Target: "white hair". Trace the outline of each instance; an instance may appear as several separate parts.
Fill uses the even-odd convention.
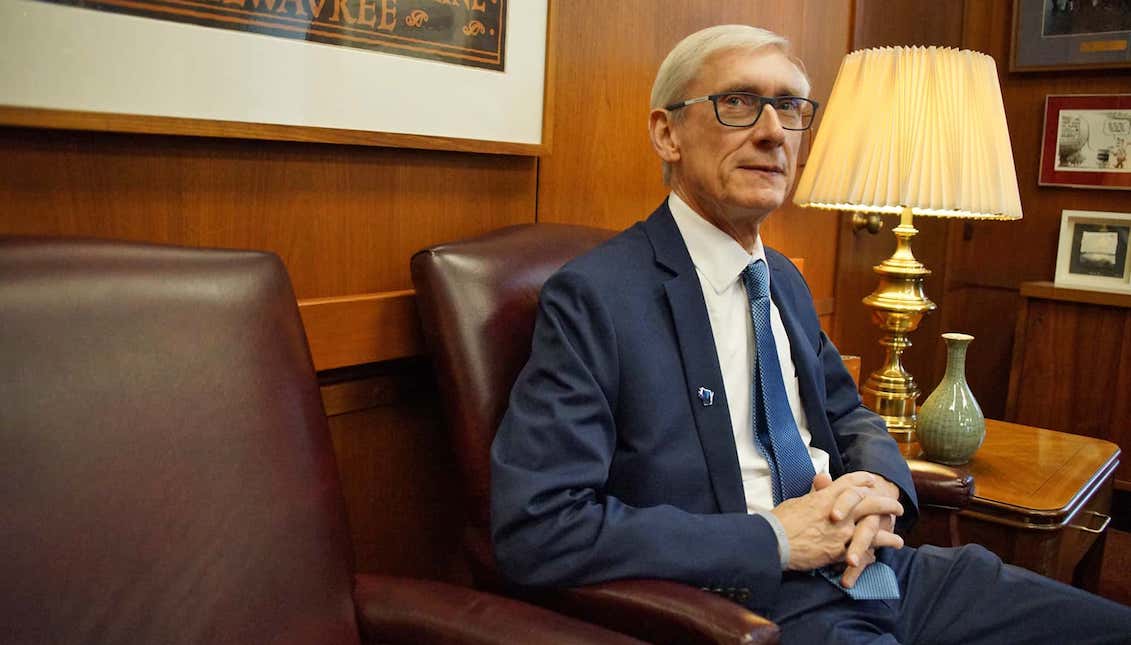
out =
[[[714,54],[735,49],[751,51],[769,46],[778,48],[790,58],[804,75],[804,68],[800,61],[789,54],[789,41],[776,33],[749,25],[730,24],[705,28],[686,37],[675,46],[660,65],[651,90],[650,109],[660,109],[690,97],[683,96],[687,88],[698,74],[704,62]],[[670,182],[670,165],[663,161],[663,176],[665,185]],[[672,112],[670,118],[676,120],[682,118],[681,111]]]

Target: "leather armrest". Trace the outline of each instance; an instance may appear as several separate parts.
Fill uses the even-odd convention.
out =
[[[726,644],[778,644],[779,630],[775,624],[736,603],[709,592],[676,582],[648,579],[623,580],[567,589],[539,592],[537,602],[564,614],[620,632],[651,643]]]
[[[394,643],[461,643],[515,645],[521,643],[578,644],[587,643],[638,644],[634,639],[518,601],[440,582],[375,575],[356,575],[354,589],[354,599],[360,632],[365,642]]]
[[[907,459],[920,505],[938,506],[957,509],[963,509],[968,505],[974,493],[974,480],[973,476],[961,470],[949,466],[918,459]]]

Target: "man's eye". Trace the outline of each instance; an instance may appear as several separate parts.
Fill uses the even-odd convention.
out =
[[[720,102],[729,107],[733,107],[737,108],[744,107],[750,107],[756,102],[752,96],[739,94],[730,94],[720,97]]]
[[[803,102],[799,99],[794,97],[785,97],[777,100],[774,105],[775,110],[780,112],[784,111],[793,112],[801,112]]]

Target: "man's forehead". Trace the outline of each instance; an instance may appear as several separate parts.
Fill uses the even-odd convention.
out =
[[[789,94],[807,96],[810,86],[807,78],[796,62],[776,46],[765,46],[756,49],[738,48],[719,51],[705,59],[696,77],[695,85],[708,86],[700,88],[711,93],[723,91],[749,91],[766,95],[778,95]]]

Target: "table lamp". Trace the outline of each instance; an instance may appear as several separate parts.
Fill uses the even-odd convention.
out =
[[[991,56],[972,51],[938,47],[888,47],[851,52],[843,60],[818,132],[793,198],[799,206],[874,214],[900,213],[894,255],[873,268],[880,278],[877,288],[862,301],[873,310],[873,321],[883,330],[884,364],[868,376],[861,389],[865,404],[884,418],[892,435],[903,441],[913,441],[917,421],[916,410],[919,387],[901,363],[901,355],[911,345],[909,335],[936,305],[924,294],[923,281],[931,272],[913,256],[909,240],[918,232],[913,225],[913,215],[987,219],[1020,219],[1022,214],[1013,159],[995,63]]]

